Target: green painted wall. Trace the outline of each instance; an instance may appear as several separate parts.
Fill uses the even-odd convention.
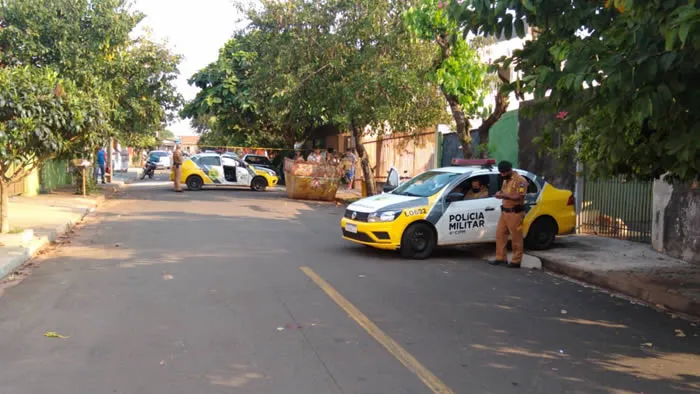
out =
[[[63,186],[72,184],[72,175],[67,171],[68,167],[68,161],[64,160],[49,160],[44,162],[41,168],[41,172],[40,177],[42,190],[47,192]]]
[[[505,113],[497,123],[493,125],[489,132],[489,157],[495,159],[499,162],[503,160],[508,160],[516,166],[518,165],[518,111],[514,110]]]

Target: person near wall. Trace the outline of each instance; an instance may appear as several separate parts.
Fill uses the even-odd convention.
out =
[[[100,147],[97,153],[97,157],[96,161],[97,165],[96,172],[100,171],[99,172],[99,176],[101,177],[101,183],[105,185],[105,153],[104,148]],[[97,173],[95,177],[96,179],[97,182]]]
[[[500,191],[496,193],[495,198],[502,200],[501,213],[497,227],[496,250],[496,260],[489,263],[493,265],[505,264],[509,268],[520,268],[523,255],[523,234],[522,227],[525,214],[525,207],[524,203],[528,184],[524,178],[514,171],[510,162],[506,161],[501,161],[498,165],[498,169],[503,183]],[[509,233],[510,234],[513,253],[512,260],[509,264],[506,259],[506,247]]]
[[[354,149],[348,149],[346,152],[346,156],[350,163],[350,168],[347,172],[348,184],[348,190],[352,190],[354,188],[353,186],[357,163],[357,156],[354,151]]]
[[[174,192],[182,192],[181,185],[180,185],[182,173],[183,155],[179,145],[176,145],[172,160],[173,160],[174,184]]]

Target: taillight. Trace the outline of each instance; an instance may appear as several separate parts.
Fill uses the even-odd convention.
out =
[[[575,205],[575,198],[573,194],[569,197],[567,204],[568,206],[572,206]]]

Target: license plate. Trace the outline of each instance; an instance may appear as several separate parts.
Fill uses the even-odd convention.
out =
[[[348,232],[353,233],[357,233],[357,225],[349,223],[347,223],[345,227],[345,230]]]

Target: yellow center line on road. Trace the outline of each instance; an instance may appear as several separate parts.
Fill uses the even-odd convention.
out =
[[[332,299],[359,325],[378,342],[383,346],[399,361],[409,370],[417,376],[433,393],[440,394],[453,394],[455,393],[437,377],[395,341],[381,330],[380,328],[321,277],[314,272],[311,268],[304,266],[299,268],[328,295]]]

